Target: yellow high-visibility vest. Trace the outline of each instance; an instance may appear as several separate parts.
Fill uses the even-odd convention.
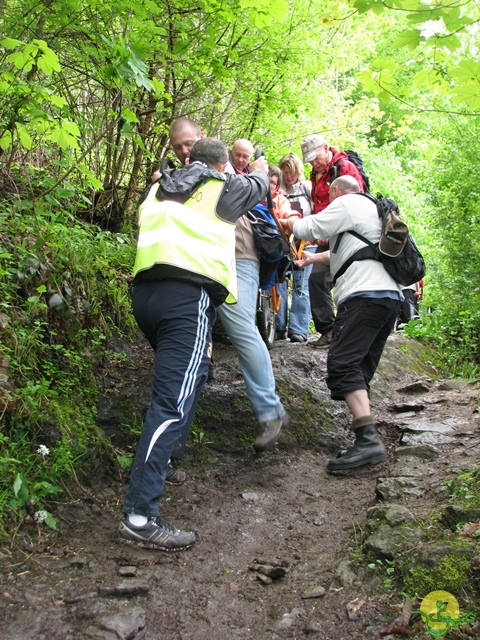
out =
[[[226,303],[236,303],[237,289],[235,262],[235,225],[220,218],[216,213],[216,206],[225,182],[212,177],[199,187],[184,204],[169,200],[159,201],[155,196],[158,186],[153,184],[146,198],[139,207],[139,232],[133,276],[158,264],[171,265],[206,277],[222,285],[229,293]]]

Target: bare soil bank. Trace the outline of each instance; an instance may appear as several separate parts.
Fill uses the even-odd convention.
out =
[[[402,637],[391,630],[402,601],[373,576],[342,561],[359,552],[367,510],[378,502],[378,478],[396,478],[408,464],[395,452],[414,435],[418,416],[431,424],[451,424],[450,441],[443,441],[438,429],[431,437],[441,456],[432,462],[417,459],[417,481],[425,490],[414,493],[404,492],[395,499],[420,516],[446,499],[439,487],[462,468],[480,461],[480,438],[476,410],[480,402],[476,385],[441,386],[435,381],[413,396],[398,391],[422,375],[436,376],[434,369],[422,369],[405,351],[406,338],[395,334],[389,342],[373,391],[373,406],[391,455],[385,464],[343,477],[329,476],[324,465],[337,447],[349,442],[348,417],[342,403],[330,404],[324,382],[326,352],[286,342],[277,343],[271,353],[280,393],[292,416],[292,424],[276,451],[258,457],[251,447],[255,425],[231,347],[215,346],[213,380],[206,386],[199,409],[194,438],[184,465],[188,480],[182,486],[169,486],[162,502],[163,516],[175,525],[197,531],[198,543],[188,551],[170,554],[135,548],[118,542],[116,535],[127,478],[116,470],[93,470],[90,480],[82,478],[77,489],[52,507],[61,523],[62,533],[52,537],[43,532],[37,539],[17,537],[16,545],[3,549],[0,556],[0,636],[6,640],[249,640],[305,639],[352,640]],[[151,356],[144,344],[129,350],[128,358],[107,364],[101,376],[104,391],[99,417],[107,433],[121,443],[122,408],[135,406],[139,417],[146,408],[151,370]],[[415,627],[415,638],[428,638],[420,622]]]

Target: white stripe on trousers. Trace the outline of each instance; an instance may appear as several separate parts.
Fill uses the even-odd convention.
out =
[[[195,390],[195,383],[203,356],[208,335],[208,318],[206,314],[211,302],[209,296],[203,288],[198,306],[198,320],[197,333],[191,358],[185,373],[177,404],[178,410],[180,414],[180,418],[168,420],[159,425],[152,436],[145,460],[147,462],[150,454],[158,439],[171,424],[183,418],[184,412],[183,412],[185,403],[188,398]]]

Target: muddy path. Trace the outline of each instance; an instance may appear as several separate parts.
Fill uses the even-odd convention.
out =
[[[480,402],[478,385],[461,382],[455,384],[435,381],[435,370],[414,370],[402,342],[408,339],[395,335],[389,342],[373,391],[373,401],[381,432],[390,450],[389,460],[382,465],[342,477],[328,476],[324,465],[337,447],[348,442],[348,418],[341,404],[330,405],[323,380],[326,354],[303,345],[277,344],[271,353],[280,390],[289,395],[286,402],[294,422],[275,452],[256,456],[247,439],[255,430],[233,352],[229,347],[216,347],[213,379],[207,386],[199,408],[200,428],[183,466],[188,478],[183,485],[167,487],[161,514],[175,525],[197,531],[198,543],[188,551],[168,554],[132,547],[119,542],[116,535],[126,483],[125,475],[94,470],[90,478],[82,478],[53,508],[62,525],[61,535],[19,536],[15,545],[0,550],[0,637],[6,640],[249,640],[275,640],[283,638],[337,640],[397,638],[390,630],[402,599],[349,561],[359,553],[367,509],[379,503],[379,482],[404,475],[408,467],[419,491],[401,491],[394,500],[419,514],[444,502],[443,483],[466,466],[480,463],[480,437],[477,408]],[[117,363],[108,365],[101,375],[105,399],[98,414],[110,434],[119,420],[119,398],[129,397],[146,407],[152,359],[143,344]],[[313,413],[304,390],[313,390],[314,405],[323,407],[324,421]],[[438,455],[434,461],[418,455],[422,448],[433,446]],[[417,390],[405,392],[406,385],[420,379]],[[428,638],[417,626],[414,638]],[[423,424],[434,428],[415,429],[420,417]]]

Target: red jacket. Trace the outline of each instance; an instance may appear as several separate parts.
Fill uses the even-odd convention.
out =
[[[360,173],[356,166],[349,160],[345,152],[335,150],[333,147],[328,148],[332,153],[332,159],[321,174],[317,174],[313,169],[310,177],[312,184],[312,196],[314,207],[314,213],[317,213],[325,209],[329,203],[329,191],[330,181],[329,177],[331,168],[333,164],[340,160],[338,176],[346,175],[350,175],[354,177],[360,186],[360,190],[364,192],[364,184]]]

